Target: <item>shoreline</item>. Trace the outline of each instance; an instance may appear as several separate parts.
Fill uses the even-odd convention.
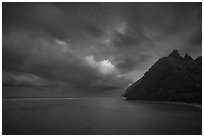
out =
[[[202,103],[201,105],[197,104],[188,103],[182,102],[175,102],[171,101],[173,102],[169,101],[153,101],[139,100],[128,100],[124,99],[124,100],[129,101],[143,102],[146,103],[157,103],[170,104],[184,105],[192,106],[202,109]]]

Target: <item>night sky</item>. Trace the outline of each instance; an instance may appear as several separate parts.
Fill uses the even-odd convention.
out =
[[[161,57],[168,56],[173,49],[177,49],[182,56],[187,52],[194,58],[202,55],[202,7],[201,3],[3,3],[3,11],[2,15],[3,19],[2,48],[2,58],[3,84],[13,86],[25,85],[34,86],[65,86],[77,88],[93,88],[97,87],[101,88],[108,87],[123,88],[142,77],[145,72]]]

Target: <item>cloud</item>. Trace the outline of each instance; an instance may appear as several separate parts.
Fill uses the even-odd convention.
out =
[[[73,51],[69,45],[64,41],[56,39],[55,42],[57,45],[58,47],[59,45],[59,49],[60,48],[62,52],[69,52],[69,53],[73,52]]]
[[[59,40],[52,40],[39,37],[32,33],[16,31],[8,34],[3,35],[3,71],[11,73],[11,75],[3,75],[3,81],[6,81],[6,79],[13,79],[9,81],[16,81],[11,83],[23,85],[27,85],[29,84],[35,86],[38,82],[37,86],[44,83],[43,80],[51,82],[57,81],[58,86],[64,84],[67,86],[79,88],[81,87],[85,88],[92,87],[121,87],[126,86],[129,80],[123,77],[118,78],[115,73],[115,68],[113,64],[108,60],[104,60],[97,62],[93,56],[88,56],[84,58],[80,57],[75,51],[68,46],[66,42]]]
[[[115,59],[116,63],[117,63],[116,65],[120,72],[121,73],[125,73],[135,70],[140,70],[144,69],[147,65],[148,64],[148,60],[151,59],[151,55],[140,55],[136,58],[137,57],[127,56],[129,55],[123,56],[119,55],[121,56],[117,56]]]
[[[11,27],[15,27],[21,30],[29,30],[31,29],[37,33],[43,35],[48,35],[54,38],[56,38],[60,40],[64,40],[68,38],[79,37],[77,36],[85,37],[91,35],[95,37],[99,37],[100,36],[104,33],[100,27],[100,23],[95,23],[90,19],[94,17],[87,14],[87,11],[84,11],[84,13],[78,12],[77,9],[80,3],[78,4],[68,4],[65,6],[58,3],[4,3],[3,10],[6,12],[3,12],[3,26],[4,30]]]
[[[3,31],[2,66],[5,71],[14,73],[31,74],[48,80],[65,82],[66,85],[80,87],[123,85],[119,82],[126,82],[124,75],[130,74],[132,75],[127,77],[132,79],[133,75],[138,75],[138,71],[145,72],[156,60],[169,54],[174,48],[183,54],[187,52],[194,57],[202,55],[202,3],[3,3],[3,11],[2,15]]]
[[[115,66],[108,60],[103,60],[98,62],[96,61],[95,60],[93,55],[89,55],[91,56],[87,56],[86,55],[85,60],[89,66],[98,70],[101,74],[106,75],[114,73],[115,70]]]
[[[51,87],[56,86],[64,86],[64,83],[63,82],[55,81],[51,81],[38,76],[33,74],[25,73],[15,73],[4,71],[3,70],[2,77],[3,75],[3,80],[2,82],[3,86],[47,86]]]
[[[202,28],[200,28],[194,32],[191,33],[193,34],[189,37],[189,41],[188,41],[191,46],[198,46],[202,47]]]
[[[87,31],[89,31],[87,32],[96,37],[104,36],[103,35],[104,33],[100,28],[93,24],[86,22],[84,22],[83,25],[86,30]]]
[[[138,45],[141,41],[141,39],[139,38],[135,38],[132,36],[130,36],[117,32],[115,37],[113,41],[112,42],[114,46],[121,47],[134,46],[138,46]]]

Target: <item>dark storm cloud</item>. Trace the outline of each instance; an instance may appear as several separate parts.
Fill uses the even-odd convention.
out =
[[[84,19],[83,14],[78,12],[75,5],[74,10],[71,4],[65,4],[68,5],[68,10],[63,10],[62,4],[61,6],[57,6],[53,3],[10,3],[12,4],[7,3],[3,3],[3,10],[6,12],[3,12],[3,28],[5,29],[8,27],[15,26],[19,29],[23,29],[27,30],[32,29],[32,31],[36,31],[38,33],[44,33],[47,35],[53,36],[53,37],[61,39],[65,39],[74,35],[72,34],[74,33],[78,35],[86,33],[90,33],[90,34],[95,36],[99,36],[103,34],[103,32],[97,25],[92,23],[92,21]]]
[[[132,36],[128,36],[128,35],[117,32],[116,33],[115,38],[112,42],[114,46],[119,47],[135,46],[137,46],[144,40],[141,38],[135,38]]]
[[[103,31],[94,25],[92,24],[86,23],[86,25],[84,25],[85,29],[91,34],[94,36],[98,37],[103,35],[105,33]]]
[[[133,9],[132,16],[135,16],[135,18],[131,18],[129,19],[135,23],[160,31],[166,35],[169,35],[177,32],[183,29],[188,29],[185,27],[193,27],[191,26],[197,24],[201,25],[201,3],[145,3],[147,4],[143,3],[139,4],[137,9]],[[135,14],[135,12],[139,12],[141,14]]]
[[[19,35],[16,33],[3,34],[2,43],[2,61],[3,59],[2,66],[3,71],[4,69],[10,71],[19,71],[23,68],[21,68],[24,63],[26,59],[27,58],[28,58],[30,54],[28,51],[30,51],[33,47],[28,43],[33,42],[35,42],[31,39],[30,41],[27,41],[25,33],[20,33]]]
[[[153,41],[157,40],[161,41],[165,40],[166,37],[171,37],[176,35],[182,32],[187,33],[192,33],[194,29],[201,28],[202,24],[202,10],[202,4],[200,3],[133,3],[127,6],[124,6],[126,11],[126,12],[121,13],[129,24],[129,28],[133,31],[142,36],[144,35],[147,38],[152,40]],[[185,32],[187,30],[193,30],[190,32],[191,31]],[[135,33],[131,35],[135,36]],[[154,45],[154,42],[153,44],[150,45]],[[166,47],[169,48],[171,47]]]
[[[174,12],[171,20],[170,21],[171,24],[170,24],[163,29],[164,34],[168,35],[172,34],[179,33],[179,31],[181,31],[193,28],[201,28],[202,24],[202,13],[201,8],[202,10],[202,4],[200,3],[177,3],[179,4],[174,3],[172,6],[172,11],[174,8]]]
[[[121,82],[126,83],[129,81],[122,78],[117,78],[117,74],[112,74],[108,76],[103,75],[98,72],[97,68],[102,61],[113,58],[115,66],[113,66],[125,75],[135,70],[146,70],[158,59],[169,54],[173,49],[177,49],[183,53],[187,52],[195,57],[202,55],[202,3],[3,3],[3,11],[2,15],[3,33],[2,63],[4,72],[9,73],[7,76],[11,78],[21,79],[20,83],[26,79],[32,83],[32,78],[36,81],[55,81],[72,86],[81,87],[90,86],[104,86],[121,85]],[[93,55],[95,59],[95,69],[88,66],[84,60],[85,57],[90,57]]]
[[[123,78],[117,79],[117,75],[113,74],[109,75],[103,75],[98,73],[96,69],[92,68],[86,63],[84,59],[76,56],[74,51],[72,51],[64,42],[49,41],[49,39],[45,39],[38,37],[31,33],[25,32],[21,32],[17,31],[3,36],[3,63],[3,73],[10,74],[3,76],[4,85],[13,83],[15,86],[17,82],[21,85],[38,85],[33,83],[45,81],[44,84],[46,84],[50,81],[56,81],[59,83],[72,87],[99,87],[103,86],[108,87],[118,87],[123,86],[127,84],[127,80]],[[10,78],[16,78],[16,81]],[[4,80],[8,78],[10,80]],[[19,83],[19,78],[21,79]]]
[[[3,70],[4,69],[12,71],[17,71],[19,70],[21,65],[23,64],[25,58],[26,57],[22,55],[6,47],[2,49],[2,58],[4,61],[2,63]]]
[[[27,86],[31,87],[34,86],[47,86],[52,87],[59,86],[63,86],[61,82],[59,81],[48,80],[40,77],[33,74],[25,73],[15,72],[3,71],[2,74],[2,78],[3,76],[2,82],[3,86],[24,86],[22,87]]]
[[[65,27],[65,23],[64,18],[65,20],[65,14],[53,5],[48,3],[3,3],[3,10],[6,12],[3,12],[3,28],[6,28],[11,26],[15,26],[19,29],[29,30],[32,29],[32,31],[36,31],[41,33],[43,32],[48,34],[49,35],[59,38],[64,38],[68,35],[67,34]]]
[[[189,41],[190,45],[193,46],[202,46],[202,28],[199,29],[199,30],[192,34],[192,36],[190,36]]]
[[[147,62],[151,57],[151,55],[141,55],[137,58],[130,56],[126,55],[128,56],[119,56],[115,59],[119,61],[118,62],[116,66],[118,67],[120,72],[123,73],[129,72],[133,70],[139,70],[144,69],[143,67],[146,61]]]

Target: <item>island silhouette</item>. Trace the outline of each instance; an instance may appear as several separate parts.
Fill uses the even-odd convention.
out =
[[[201,104],[202,102],[202,58],[201,56],[195,59],[195,60],[190,56],[186,53],[184,57],[179,54],[177,50],[173,50],[169,56],[161,58],[145,73],[143,77],[127,88],[127,89],[123,95],[127,100],[140,100],[163,101],[170,101],[183,102]]]

